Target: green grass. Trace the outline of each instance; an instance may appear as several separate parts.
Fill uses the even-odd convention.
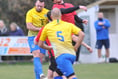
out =
[[[76,74],[77,75],[79,79],[118,79],[118,64],[82,64],[78,65],[74,65],[75,70]],[[10,65],[6,64],[0,64],[0,79],[34,79],[33,67],[32,63],[28,63],[22,64],[21,63],[19,64]],[[45,74],[47,73],[48,65],[49,64],[44,64],[43,66]]]

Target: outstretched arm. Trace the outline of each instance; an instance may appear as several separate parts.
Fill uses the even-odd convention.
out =
[[[81,45],[85,46],[88,50],[91,54],[93,52],[92,48],[88,45],[86,43],[82,42]],[[73,35],[72,38],[73,41],[76,42],[78,41],[79,37],[75,35]]]
[[[60,9],[62,14],[65,14],[70,13],[74,11],[79,9],[83,9],[83,10],[87,11],[87,7],[83,6],[76,6],[74,7],[68,8],[66,9],[62,8]]]
[[[60,9],[62,14],[72,13],[73,12],[79,9],[85,9],[83,10],[87,11],[87,7],[83,6],[78,6],[69,8],[66,9],[62,8]],[[51,16],[50,18],[51,14],[51,12],[50,10],[47,14],[47,18],[48,17],[50,21],[52,21]]]
[[[76,22],[78,23],[82,23],[87,24],[88,22],[88,20],[84,19],[82,19],[76,15],[74,17]]]
[[[84,42],[82,42],[82,45],[86,47],[89,52],[92,53],[93,51],[91,47]]]
[[[78,34],[78,36],[73,35],[72,38],[72,40],[76,42],[75,46],[74,47],[74,48],[76,52],[78,48],[81,44],[84,38],[84,34],[81,30]]]

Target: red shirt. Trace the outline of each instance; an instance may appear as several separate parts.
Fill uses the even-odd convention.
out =
[[[42,27],[35,39],[36,42],[38,42],[42,32],[44,27]],[[53,55],[54,57],[54,51],[52,50],[50,51],[48,51],[49,57],[50,59]],[[49,40],[48,39],[47,37],[46,42],[48,45],[49,46],[51,46],[51,44]]]
[[[75,17],[76,13],[74,10],[74,12],[66,14],[63,14],[61,18],[62,20],[70,23],[75,24],[74,15]],[[75,7],[71,4],[69,3],[65,3],[63,4],[54,4],[52,8],[59,8],[59,9],[63,8],[67,9],[65,8]]]

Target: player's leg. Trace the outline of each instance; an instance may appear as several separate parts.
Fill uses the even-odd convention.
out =
[[[36,79],[40,79],[40,77],[44,77],[42,67],[41,60],[43,56],[44,58],[44,54],[40,53],[40,51],[38,50],[36,50],[32,52],[33,56],[34,61],[33,59],[34,67],[34,69],[36,77]]]
[[[57,66],[65,76],[69,79],[73,79],[73,78],[77,79],[74,72],[73,65],[72,65],[74,62],[76,58],[76,56],[69,54],[64,54],[60,55],[60,56],[56,58]],[[55,79],[59,79],[57,78],[61,79],[63,77],[61,77],[57,75],[56,74]],[[64,65],[65,64],[67,65]]]
[[[50,63],[47,75],[48,79],[53,79],[54,71],[55,71],[55,67],[53,67],[53,62],[52,64],[53,61],[51,57],[50,59]]]
[[[78,64],[78,62],[80,51],[80,47],[79,47],[76,53],[76,62],[75,60],[74,64]],[[73,35],[72,34],[72,39],[73,41],[72,42],[73,46],[76,44],[78,37],[79,36]]]
[[[53,71],[49,69],[48,70],[48,71],[47,75],[48,79],[53,79]]]
[[[101,58],[102,54],[101,56],[101,49],[98,49],[98,58]]]
[[[110,49],[106,49],[106,56],[108,59],[110,55],[109,50]]]
[[[75,64],[79,64],[79,59],[81,46],[80,46],[76,52],[76,59],[74,63]]]
[[[40,76],[44,76],[42,75],[43,73],[41,61],[41,58],[45,55],[39,52],[42,52],[38,46],[39,45],[35,45],[33,41],[34,41],[34,36],[32,37],[28,37],[28,41],[30,48],[30,53],[31,51],[33,55],[33,59],[34,67],[35,77],[36,79],[40,79]],[[44,50],[43,52],[45,52]]]
[[[107,40],[104,40],[104,44],[106,52],[106,62],[109,62],[109,58],[110,54],[109,50],[110,46],[110,42],[108,38]]]
[[[101,51],[103,43],[103,40],[97,40],[96,45],[97,50],[98,54],[98,63],[104,62],[103,58],[102,57]]]
[[[102,40],[97,40],[96,45],[96,46],[98,53],[98,58],[101,58],[102,57],[101,53],[102,45]]]
[[[76,61],[78,61],[79,60],[80,50],[81,47],[79,47],[76,53]]]
[[[54,72],[57,72],[58,75],[61,76],[63,75],[61,71],[57,68],[57,64],[54,56],[51,56],[50,59],[50,65],[48,71],[48,79],[53,79],[54,75]],[[62,78],[65,79],[65,78],[66,77]],[[52,53],[51,52],[51,54],[52,54]]]
[[[53,67],[55,66],[50,65],[48,71],[48,79],[53,79],[54,75],[54,71],[55,72],[59,75],[57,76],[62,76],[63,79],[67,79],[58,68]],[[56,65],[56,67],[57,67],[57,66]]]

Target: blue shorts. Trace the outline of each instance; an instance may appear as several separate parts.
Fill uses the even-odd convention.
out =
[[[107,49],[111,46],[110,45],[109,39],[105,39],[107,40],[97,40],[96,44],[96,48],[99,49],[103,48],[101,47],[104,46],[105,46],[105,49]]]
[[[41,53],[45,54],[46,52],[46,50],[41,48],[37,45],[34,44],[34,40],[35,36],[30,36],[32,37],[28,37],[28,41],[30,49],[30,51],[31,53],[36,50],[40,50],[40,54]]]
[[[57,68],[60,69],[63,74],[67,77],[68,77],[73,74],[74,74],[73,64],[76,58],[76,56],[69,54],[64,54],[60,55],[60,56],[56,58]]]

